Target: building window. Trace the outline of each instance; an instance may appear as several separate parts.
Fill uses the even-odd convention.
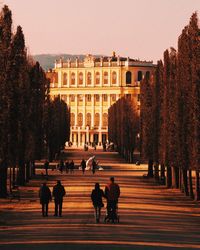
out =
[[[65,102],[67,102],[67,95],[61,95],[61,99]]]
[[[83,95],[78,95],[78,102],[83,102]]]
[[[117,74],[114,70],[112,73],[112,84],[116,84],[117,82]]]
[[[108,115],[109,114],[105,113],[103,115],[102,123],[103,127],[109,126],[108,125]]]
[[[107,94],[103,94],[103,102],[107,102],[108,100],[108,95]]]
[[[75,126],[75,115],[76,114],[72,113],[70,115],[70,124],[71,126]]]
[[[86,126],[91,126],[91,114],[89,113],[87,113],[86,118]]]
[[[94,121],[94,125],[97,127],[99,127],[100,121],[100,117],[99,113],[95,113]]]
[[[146,75],[146,79],[149,80],[150,78],[150,73],[151,72],[147,71],[145,77]]]
[[[116,94],[112,94],[111,97],[112,102],[115,102],[116,100]]]
[[[100,74],[101,73],[97,72],[95,74],[95,84],[98,85],[100,84]]]
[[[74,102],[75,100],[75,95],[70,95],[70,102]]]
[[[79,127],[83,126],[83,115],[84,114],[80,113],[78,115],[78,125]]]
[[[79,74],[79,85],[82,85],[83,83],[83,73],[81,71]]]
[[[138,71],[138,81],[141,81],[142,79],[142,71]]]
[[[71,85],[75,85],[75,73],[72,73],[71,76]]]
[[[91,102],[91,95],[90,94],[86,94],[86,102]]]
[[[108,72],[104,72],[103,77],[103,82],[104,84],[108,84]]]
[[[63,76],[63,85],[67,85],[67,73],[64,73]]]
[[[132,73],[129,71],[127,71],[126,74],[126,84],[131,84],[132,82]]]
[[[87,85],[91,85],[92,81],[92,77],[91,72],[88,72],[87,75]]]
[[[95,99],[95,102],[99,102],[100,98],[98,94],[96,94],[94,95]]]

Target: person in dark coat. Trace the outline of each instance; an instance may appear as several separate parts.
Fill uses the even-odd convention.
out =
[[[81,165],[81,166],[83,174],[85,173],[86,165],[86,161],[83,159],[82,158]]]
[[[74,163],[73,159],[70,163],[70,172],[73,173],[74,171],[75,166]]]
[[[118,200],[120,196],[120,188],[118,184],[116,183],[114,177],[111,177],[110,179],[110,183],[106,185],[105,190],[105,195],[107,199],[107,216],[108,218],[110,213],[111,215],[111,212],[116,215],[116,212],[118,204]]]
[[[64,167],[64,161],[62,160],[60,160],[59,169],[62,174]]]
[[[46,184],[47,183],[43,183],[43,184],[40,188],[39,193],[40,203],[42,206],[42,215],[43,217],[48,216],[48,205],[49,203],[52,199],[51,192],[49,188]]]
[[[95,160],[96,159],[93,159],[92,164],[92,172],[94,175],[97,167],[97,164]]]
[[[64,186],[60,183],[62,182],[58,180],[56,185],[53,188],[53,194],[55,205],[55,212],[54,216],[58,216],[58,211],[59,213],[60,218],[62,215],[62,211],[63,197],[65,196],[66,192]]]
[[[95,184],[95,189],[92,190],[91,196],[91,200],[92,200],[95,211],[95,215],[96,223],[99,223],[101,215],[101,209],[104,205],[102,199],[103,197],[106,198],[104,193],[102,189],[100,189],[100,184],[98,183]]]
[[[50,162],[46,160],[44,164],[44,167],[46,174],[47,177],[48,175],[49,163]]]
[[[66,173],[69,173],[69,162],[67,160],[65,163],[65,167]]]

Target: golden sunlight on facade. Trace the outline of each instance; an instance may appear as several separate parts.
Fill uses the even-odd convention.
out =
[[[70,141],[74,144],[72,145],[82,146],[86,143],[95,143],[99,145],[108,140],[108,110],[111,105],[124,95],[129,96],[135,100],[138,106],[138,111],[140,108],[140,82],[145,76],[150,77],[154,69],[154,66],[152,62],[142,61],[116,56],[114,52],[111,57],[95,57],[91,55],[87,55],[82,62],[78,58],[74,61],[61,59],[55,62],[55,68],[47,73],[47,76],[50,80],[50,94],[52,98],[59,96],[69,105],[71,114],[71,130]]]

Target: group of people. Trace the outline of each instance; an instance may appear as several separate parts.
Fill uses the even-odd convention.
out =
[[[96,158],[92,159],[91,169],[93,174],[95,174],[96,171],[98,166],[98,162],[94,159]],[[87,166],[86,162],[83,158],[80,165],[80,166],[82,170],[82,171],[84,175]]]
[[[107,202],[107,215],[105,219],[110,217],[111,213],[115,215],[116,213],[117,208],[118,200],[120,196],[120,189],[119,185],[115,182],[114,177],[110,177],[110,183],[107,184],[104,191],[100,188],[100,184],[98,183],[95,184],[95,188],[92,190],[91,197],[92,202],[95,210],[95,217],[96,223],[100,223],[101,211],[102,207],[104,207],[103,198],[105,198]],[[50,201],[52,201],[52,195],[54,198],[55,209],[54,216],[62,216],[63,198],[66,194],[66,192],[64,186],[60,183],[62,182],[58,180],[56,185],[53,188],[53,192],[51,193],[50,189],[47,185],[46,183],[43,183],[39,191],[40,204],[42,205],[42,216],[44,217],[48,216],[48,206]]]
[[[52,201],[52,196],[54,197],[55,211],[54,216],[58,216],[58,214],[61,218],[62,214],[62,210],[63,198],[65,196],[66,192],[64,186],[60,183],[62,182],[58,180],[56,185],[53,188],[53,190],[52,195],[50,189],[45,182],[44,182],[40,188],[39,193],[40,203],[42,206],[42,216],[44,217],[48,216],[48,206],[50,201]]]
[[[75,168],[75,165],[73,160],[72,159],[70,163],[69,161],[64,162],[63,160],[59,160],[61,161],[57,164],[57,168],[62,174],[65,169],[66,173],[73,173]],[[49,162],[47,159],[44,164],[45,174],[47,177],[48,175],[49,166]]]
[[[120,196],[120,188],[118,184],[116,183],[115,182],[114,177],[111,177],[110,179],[110,183],[107,184],[104,191],[100,188],[100,184],[98,183],[95,184],[95,188],[93,189],[91,194],[91,198],[95,211],[95,215],[96,223],[98,223],[100,222],[101,212],[102,207],[104,207],[103,199],[104,197],[107,201],[107,214],[105,220],[110,219],[111,219],[113,223],[117,216],[118,200]]]

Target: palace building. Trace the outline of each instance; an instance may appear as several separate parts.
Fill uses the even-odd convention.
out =
[[[156,66],[151,62],[143,61],[117,56],[113,53],[112,57],[95,57],[91,55],[84,56],[86,57],[81,62],[78,58],[73,61],[69,59],[65,61],[61,59],[55,62],[55,66],[53,70],[47,72],[47,76],[50,80],[50,94],[52,98],[59,96],[67,103],[70,108],[71,118],[71,131],[70,140],[74,145],[81,146],[85,143],[90,143],[95,142],[100,145],[108,139],[108,108],[121,97],[125,95],[131,96],[137,103],[139,111],[140,107],[140,82],[145,76],[150,77]]]

